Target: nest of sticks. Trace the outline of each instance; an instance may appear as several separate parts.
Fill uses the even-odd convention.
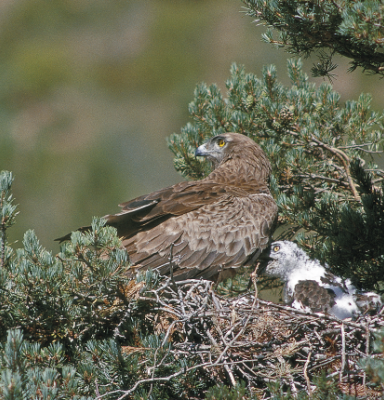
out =
[[[293,308],[257,299],[256,275],[253,280],[255,290],[235,298],[225,298],[216,294],[211,281],[193,279],[177,282],[168,276],[157,289],[141,291],[136,298],[140,301],[151,303],[151,313],[145,316],[157,334],[163,334],[163,344],[172,342],[172,352],[176,358],[193,358],[194,365],[167,377],[157,378],[153,376],[136,383],[134,390],[141,383],[153,382],[159,379],[166,381],[190,370],[203,370],[216,382],[235,386],[241,381],[246,382],[248,387],[253,393],[260,394],[259,398],[268,399],[267,385],[277,381],[286,393],[290,391],[294,398],[297,393],[304,390],[311,395],[316,388],[313,379],[323,373],[336,379],[339,387],[344,393],[358,397],[379,398],[383,393],[366,387],[366,375],[357,361],[369,355],[374,332],[378,331],[384,327],[384,310],[374,316],[366,315],[354,320],[340,320],[330,315],[304,312]],[[154,362],[152,371],[156,370],[156,362]],[[373,357],[383,357],[378,354]]]

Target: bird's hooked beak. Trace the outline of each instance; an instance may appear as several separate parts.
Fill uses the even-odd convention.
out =
[[[210,154],[207,150],[206,145],[208,143],[205,143],[201,145],[196,149],[195,154],[195,156],[206,156]]]

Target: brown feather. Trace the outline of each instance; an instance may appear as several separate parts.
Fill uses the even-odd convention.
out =
[[[305,281],[299,281],[296,285],[294,291],[294,299],[299,302],[305,307],[309,307],[313,312],[328,312],[336,304],[335,299],[336,295],[332,289],[328,289],[323,287],[319,285],[319,283],[313,280],[307,280]]]

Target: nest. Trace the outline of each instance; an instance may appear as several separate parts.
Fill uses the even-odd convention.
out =
[[[328,378],[335,377],[342,392],[356,396],[380,397],[382,393],[366,388],[366,375],[357,361],[369,355],[373,334],[384,326],[383,310],[375,316],[365,315],[356,320],[341,320],[329,315],[310,313],[258,299],[256,283],[254,278],[255,291],[235,298],[226,298],[218,296],[213,289],[212,282],[204,280],[187,280],[175,283],[171,278],[166,278],[160,288],[144,292],[137,298],[142,301],[151,303],[151,309],[155,311],[147,316],[156,333],[163,335],[163,345],[172,341],[171,350],[176,358],[193,358],[194,362],[192,366],[169,377],[145,379],[141,382],[153,382],[157,379],[167,380],[192,370],[202,370],[216,382],[235,386],[241,381],[246,383],[250,390],[264,398],[268,398],[266,389],[271,382],[278,382],[284,392],[290,391],[294,398],[298,392],[304,390],[311,395],[316,388],[313,379],[324,372]],[[378,354],[373,357],[383,357]]]

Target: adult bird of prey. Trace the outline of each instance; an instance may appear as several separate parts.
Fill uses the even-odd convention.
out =
[[[178,280],[200,277],[218,282],[235,274],[235,269],[241,266],[249,266],[253,265],[263,249],[267,248],[277,215],[277,206],[268,188],[268,181],[271,171],[271,165],[261,147],[245,135],[234,133],[225,133],[216,136],[197,148],[195,155],[205,157],[212,162],[214,169],[207,177],[199,181],[182,182],[150,194],[144,195],[120,205],[123,209],[118,214],[104,216],[108,224],[116,228],[123,245],[127,250],[132,264],[137,270],[150,268],[158,270],[161,275],[170,274],[170,257],[172,261],[173,277]],[[69,239],[70,235],[55,240],[63,241]],[[88,226],[79,230],[88,230]]]
[[[295,243],[288,241],[278,241],[271,244],[271,248],[269,256],[271,260],[267,265],[264,271],[266,275],[278,277],[284,281],[283,298],[285,302],[294,308],[316,312],[325,312],[333,315],[341,319],[355,317],[362,313],[375,309],[381,306],[381,301],[380,296],[372,292],[360,292],[354,287],[349,279],[343,279],[334,275],[328,271],[328,265],[322,266],[318,260],[313,260],[301,249]]]

